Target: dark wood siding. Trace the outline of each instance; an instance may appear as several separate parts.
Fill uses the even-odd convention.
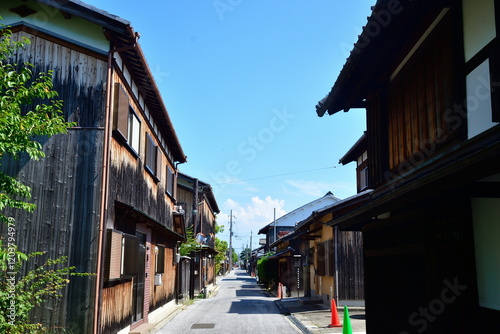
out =
[[[369,188],[374,188],[384,182],[384,174],[388,168],[388,136],[387,113],[387,90],[382,90],[370,96],[367,109],[367,134],[368,138],[367,142],[368,148],[368,174]]]
[[[477,302],[475,285],[474,255],[471,228],[470,202],[463,194],[463,188],[435,198],[430,197],[423,203],[413,203],[392,212],[391,217],[368,225],[363,230],[364,254],[366,280],[366,308],[372,310],[367,315],[367,331],[387,328],[387,332],[411,331],[421,327],[408,322],[409,317],[417,313],[420,308],[434,307],[436,299],[441,301],[443,290],[452,284],[459,284],[462,288],[453,303],[444,303],[446,311],[438,314],[434,322],[429,322],[426,332],[433,333],[460,333],[475,332],[467,327],[468,320],[462,315],[472,313],[470,307]],[[393,307],[393,322],[383,321],[384,309]]]
[[[163,249],[164,253],[164,257],[157,257],[163,261],[163,264],[158,264],[158,268],[163,267],[162,280],[162,286],[154,286],[154,279],[156,263],[156,257],[152,256],[150,276],[152,277],[151,281],[150,298],[150,312],[159,307],[175,299],[175,289],[177,277],[176,272],[178,266],[174,263],[175,249],[175,242],[170,242]]]
[[[338,252],[339,270],[338,278],[339,282],[339,298],[345,300],[364,300],[364,276],[363,271],[362,236],[361,232],[353,231],[339,231],[339,238]]]
[[[170,160],[160,157],[161,150],[157,150],[158,143],[150,128],[149,123],[139,111],[142,108],[137,105],[135,99],[130,96],[130,92],[124,90],[125,95],[128,96],[129,104],[136,113],[141,123],[139,152],[132,151],[129,145],[119,138],[113,137],[111,144],[111,154],[109,188],[109,198],[108,207],[113,208],[116,202],[123,203],[147,215],[168,229],[174,230],[172,214],[173,199],[166,195],[166,180],[159,181],[163,166],[157,164],[158,160],[170,163],[166,167],[171,169]],[[113,210],[108,210],[107,228],[114,228]],[[127,84],[123,82],[121,76],[117,74],[113,78],[122,85],[115,85],[115,89],[121,86],[125,88]],[[146,165],[150,156],[151,172],[157,172],[153,175],[147,171]],[[151,149],[148,156],[146,141],[148,137],[151,141]]]
[[[192,215],[193,210],[192,206],[193,200],[193,195],[192,191],[180,186],[177,186],[177,193],[176,195],[177,203],[182,206],[185,212],[185,221],[186,227],[194,226],[193,225],[193,213]]]
[[[1,168],[8,173],[17,177],[32,188],[32,201],[38,208],[31,214],[16,211],[11,213],[17,221],[17,241],[19,250],[24,252],[45,251],[47,259],[62,256],[68,256],[70,265],[75,267],[78,272],[96,272],[98,218],[101,183],[101,172],[103,149],[103,119],[105,104],[106,70],[106,61],[84,54],[62,45],[25,32],[18,32],[14,34],[15,40],[20,35],[27,36],[32,42],[13,60],[19,64],[27,61],[35,65],[35,73],[53,70],[54,89],[59,93],[59,98],[64,101],[63,112],[68,120],[77,122],[78,128],[71,129],[67,135],[58,135],[48,139],[41,140],[46,157],[39,161],[29,161],[25,155],[18,161],[3,159]],[[33,314],[34,321],[42,321],[49,327],[60,327],[67,328],[75,333],[80,333],[83,328],[92,328],[93,303],[95,287],[95,277],[72,278],[61,300],[48,303],[45,307],[37,309]]]
[[[389,168],[394,169],[409,160],[411,167],[430,157],[434,152],[429,153],[430,146],[440,145],[453,139],[454,133],[453,123],[448,121],[449,113],[453,111],[452,107],[456,97],[453,93],[455,87],[454,76],[454,58],[453,49],[452,28],[450,15],[446,15],[435,29],[393,80],[389,87],[388,123],[389,143]]]
[[[165,189],[162,183],[156,183],[152,176],[145,169],[145,160],[133,157],[129,150],[118,142],[114,141],[112,146],[113,158],[110,174],[109,195],[108,207],[113,208],[116,202],[124,203],[147,215],[168,229],[173,230],[172,203],[165,194]],[[107,228],[114,228],[113,210],[109,210],[107,222]]]
[[[325,241],[317,244],[317,251],[316,274],[318,276],[334,276],[334,267],[335,263],[334,250],[334,245],[333,240],[325,240]]]
[[[133,111],[141,125],[140,131],[134,133],[141,139],[137,150],[131,148],[131,142],[125,142],[122,136],[115,131],[110,144],[110,164],[106,225],[106,229],[115,229],[120,231],[134,239],[138,228],[147,229],[152,228],[153,240],[152,249],[157,245],[164,247],[164,256],[162,285],[154,286],[155,264],[155,256],[149,256],[145,266],[129,267],[125,260],[123,270],[122,281],[112,281],[105,282],[106,295],[110,300],[103,299],[103,305],[114,303],[113,299],[129,282],[122,282],[127,279],[127,275],[142,275],[146,273],[148,278],[145,282],[145,305],[151,306],[150,311],[161,306],[175,298],[176,265],[173,261],[173,257],[176,250],[176,243],[181,237],[174,234],[173,212],[174,198],[166,194],[166,178],[160,178],[161,172],[166,173],[165,166],[171,168],[171,161],[164,155],[164,151],[159,149],[158,139],[155,135],[149,120],[142,108],[132,96],[127,84],[119,73],[115,73],[114,79],[120,85],[114,85],[115,89],[119,89],[120,103],[115,104],[115,111],[122,106]],[[101,329],[107,333],[113,333],[131,323],[132,295],[129,293],[119,301],[128,304],[119,315],[112,314],[113,308],[103,307],[101,315]],[[138,253],[132,246],[132,253],[127,253],[127,244],[125,244],[125,257],[131,259],[136,258]],[[116,116],[114,121],[119,122]],[[105,245],[108,250],[110,245]],[[145,320],[147,314],[143,314]]]

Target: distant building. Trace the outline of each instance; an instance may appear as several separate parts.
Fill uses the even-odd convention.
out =
[[[268,258],[277,260],[279,278],[279,282],[286,286],[288,297],[319,297],[322,302],[330,304],[331,299],[336,299],[337,305],[364,306],[364,282],[362,248],[362,237],[361,232],[341,230],[332,227],[327,224],[338,215],[352,210],[365,203],[370,190],[366,190],[343,200],[339,200],[316,211],[311,212],[309,216],[296,224],[294,231],[277,240],[271,247],[277,247],[276,253]]]
[[[192,230],[195,239],[197,243],[197,249],[189,255],[191,258],[191,281],[190,294],[191,298],[201,293],[206,294],[216,283],[216,275],[215,254],[217,254],[215,247],[215,234],[216,216],[220,211],[210,185],[197,179],[182,173],[179,173],[177,181],[177,196],[178,204],[184,208],[185,212],[186,229]]]
[[[339,199],[329,192],[320,198],[304,205],[278,218],[259,230],[258,234],[266,234],[266,243],[264,249],[265,253],[271,250],[270,245],[275,242],[280,234],[292,232],[294,229],[296,224],[308,216],[313,212],[339,200]]]

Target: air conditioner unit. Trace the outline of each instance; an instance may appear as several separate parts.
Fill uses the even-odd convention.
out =
[[[162,275],[161,273],[159,274],[155,274],[154,279],[154,285],[157,286],[161,286],[162,284]]]
[[[174,256],[174,263],[179,263],[181,258],[181,255],[178,253],[177,252]]]
[[[180,205],[175,205],[174,207],[174,211],[175,213],[184,214],[185,212],[182,206]]]

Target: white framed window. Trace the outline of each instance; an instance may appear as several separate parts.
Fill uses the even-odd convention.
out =
[[[131,107],[129,109],[128,136],[128,143],[133,150],[139,155],[140,143],[140,132],[141,124],[139,119]]]
[[[360,190],[363,190],[368,187],[368,169],[367,167],[363,169],[362,169],[359,174],[359,184]]]

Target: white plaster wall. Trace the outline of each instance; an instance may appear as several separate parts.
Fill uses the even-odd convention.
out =
[[[467,121],[468,129],[468,137],[469,139],[483,132],[496,125],[496,123],[492,122],[492,113],[491,96],[489,59],[487,59],[469,74],[466,78]]]
[[[463,15],[464,35],[465,61],[469,60],[485,46],[495,38],[496,34],[495,21],[494,0],[462,0]]]

